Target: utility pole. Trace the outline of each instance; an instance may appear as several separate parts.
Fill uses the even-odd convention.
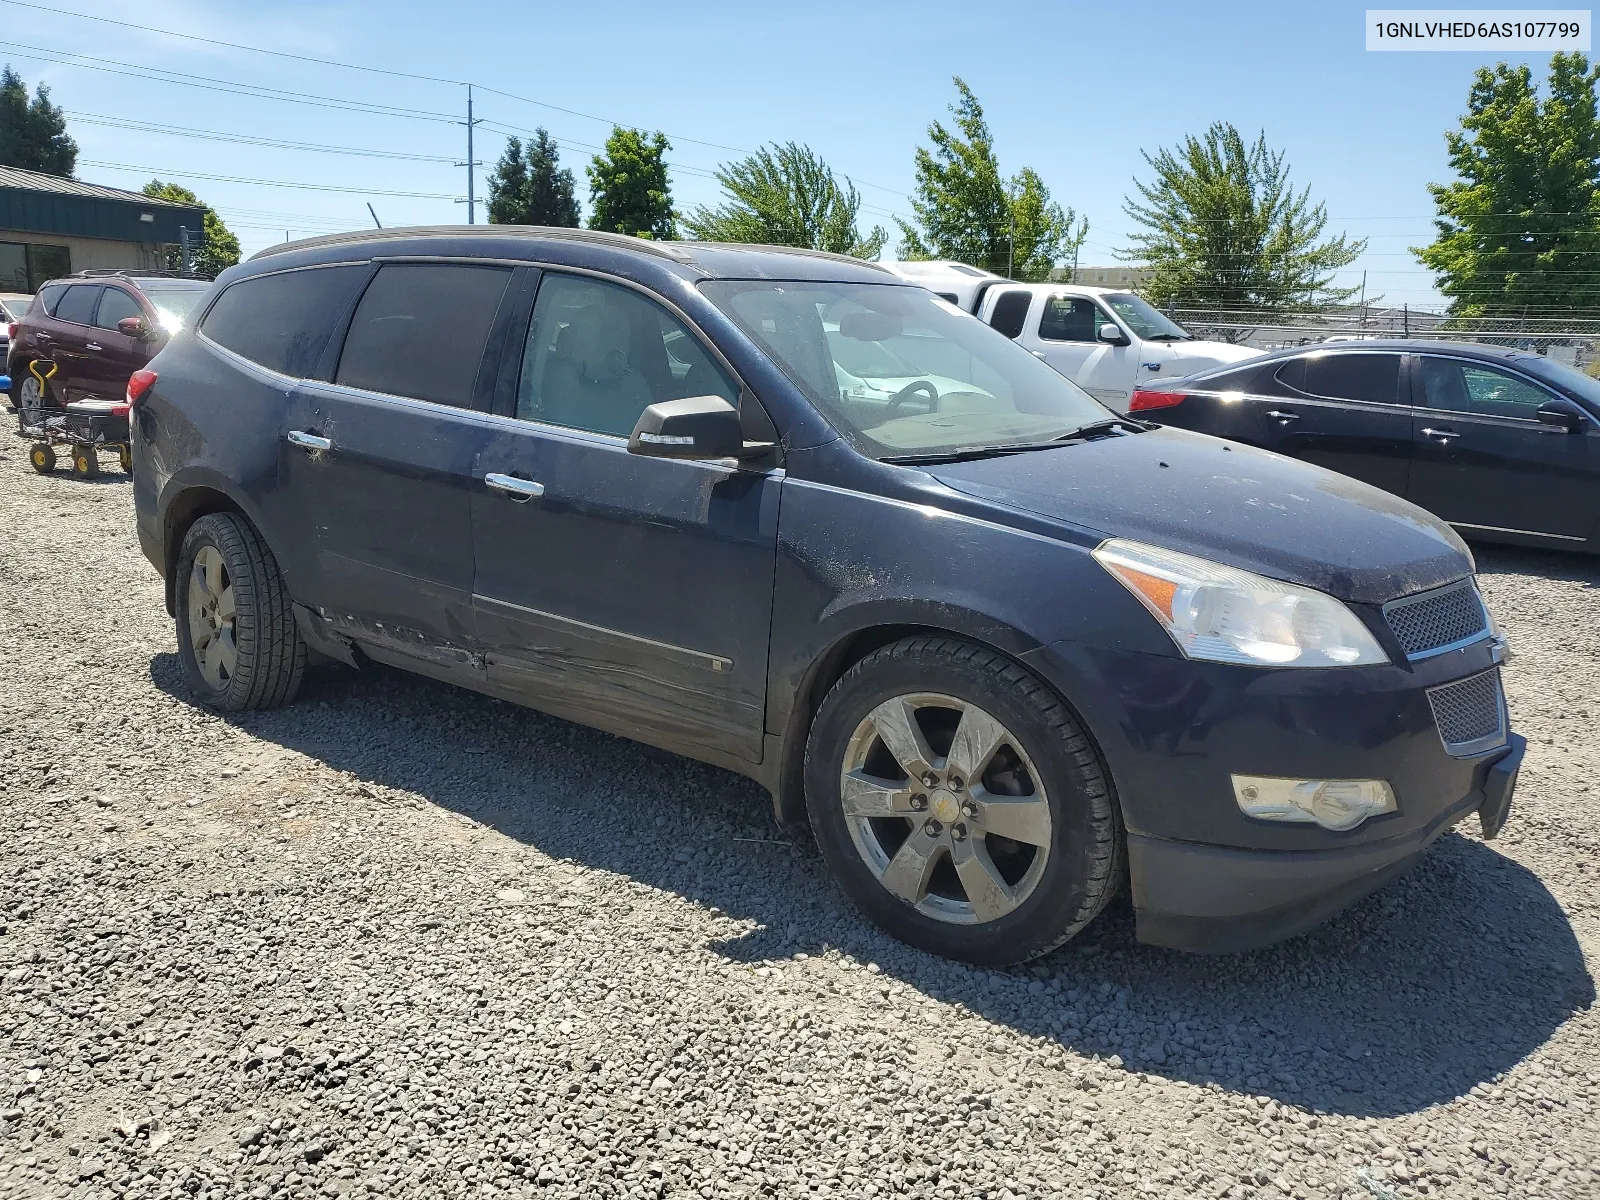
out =
[[[467,85],[467,119],[465,123],[467,130],[467,162],[454,164],[466,167],[468,174],[466,203],[468,207],[468,224],[475,224],[475,190],[474,171],[478,164],[474,158],[474,128],[478,121],[473,114],[473,103],[472,84]]]
[[[1365,296],[1367,277],[1367,273],[1364,269],[1362,279],[1360,304],[1361,308],[1360,325],[1363,332],[1366,325],[1366,305]]]

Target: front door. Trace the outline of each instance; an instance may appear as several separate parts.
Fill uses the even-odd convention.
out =
[[[1466,531],[1527,533],[1580,541],[1592,535],[1600,519],[1600,432],[1591,424],[1576,433],[1538,422],[1533,414],[1554,395],[1525,376],[1481,361],[1429,355],[1420,357],[1417,370],[1423,401],[1414,413],[1414,455],[1407,498]]]
[[[1127,410],[1137,374],[1139,354],[1136,345],[1116,345],[1099,340],[1099,326],[1116,323],[1088,296],[1056,295],[1046,297],[1025,331],[1021,344],[1103,403],[1119,411]]]
[[[1411,410],[1402,354],[1361,352],[1318,352],[1288,360],[1259,382],[1249,398],[1251,441],[1268,449],[1315,463],[1398,495],[1406,494],[1411,450]]]
[[[646,405],[664,400],[712,394],[741,403],[739,387],[699,337],[665,307],[630,287],[586,277],[547,272],[540,283],[514,389],[505,389],[508,422],[483,451],[473,472],[474,607],[491,686],[528,704],[655,744],[760,761],[780,476],[727,461],[680,461],[630,455],[626,439]]]
[[[106,286],[103,290],[87,343],[82,388],[85,395],[121,402],[125,397],[129,376],[148,360],[143,343],[117,329],[117,322],[128,317],[146,318],[136,297],[116,286]]]
[[[381,266],[356,305],[332,381],[301,380],[295,387],[282,453],[282,476],[314,544],[301,587],[305,599],[345,633],[375,649],[397,652],[451,672],[472,668],[471,595],[474,565],[470,527],[474,464],[494,431],[486,410],[498,359],[491,341],[516,272],[507,267],[443,263],[398,263]]]

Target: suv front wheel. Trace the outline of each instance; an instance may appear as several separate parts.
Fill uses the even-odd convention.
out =
[[[1122,837],[1116,806],[1097,753],[1072,713],[1039,679],[1010,659],[982,647],[954,639],[923,637],[904,640],[871,653],[843,676],[824,699],[807,742],[806,783],[810,819],[821,850],[845,891],[871,918],[901,940],[943,956],[993,967],[1042,955],[1072,937],[1102,910],[1122,878]]]
[[[273,555],[255,529],[244,519],[228,512],[203,516],[188,529],[180,552],[174,585],[178,647],[188,683],[207,705],[226,711],[271,708],[290,702],[299,689],[306,661],[306,647],[299,634],[288,593]]]

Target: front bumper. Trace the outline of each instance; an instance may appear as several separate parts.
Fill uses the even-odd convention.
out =
[[[1485,835],[1493,837],[1503,825],[1524,751],[1523,738],[1512,734],[1509,746],[1479,764],[1480,783],[1421,829],[1376,843],[1318,851],[1265,851],[1228,848],[1129,834],[1128,847],[1138,938],[1144,943],[1197,952],[1235,952],[1259,947],[1302,933],[1413,867],[1433,841],[1465,817],[1478,812]]]

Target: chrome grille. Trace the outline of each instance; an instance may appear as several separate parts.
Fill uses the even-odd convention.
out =
[[[1472,641],[1488,634],[1488,615],[1472,579],[1467,580],[1393,601],[1384,606],[1384,618],[1410,660],[1420,659]]]
[[[1438,730],[1447,752],[1455,756],[1473,755],[1503,745],[1506,741],[1505,709],[1498,668],[1429,690],[1428,695]]]

